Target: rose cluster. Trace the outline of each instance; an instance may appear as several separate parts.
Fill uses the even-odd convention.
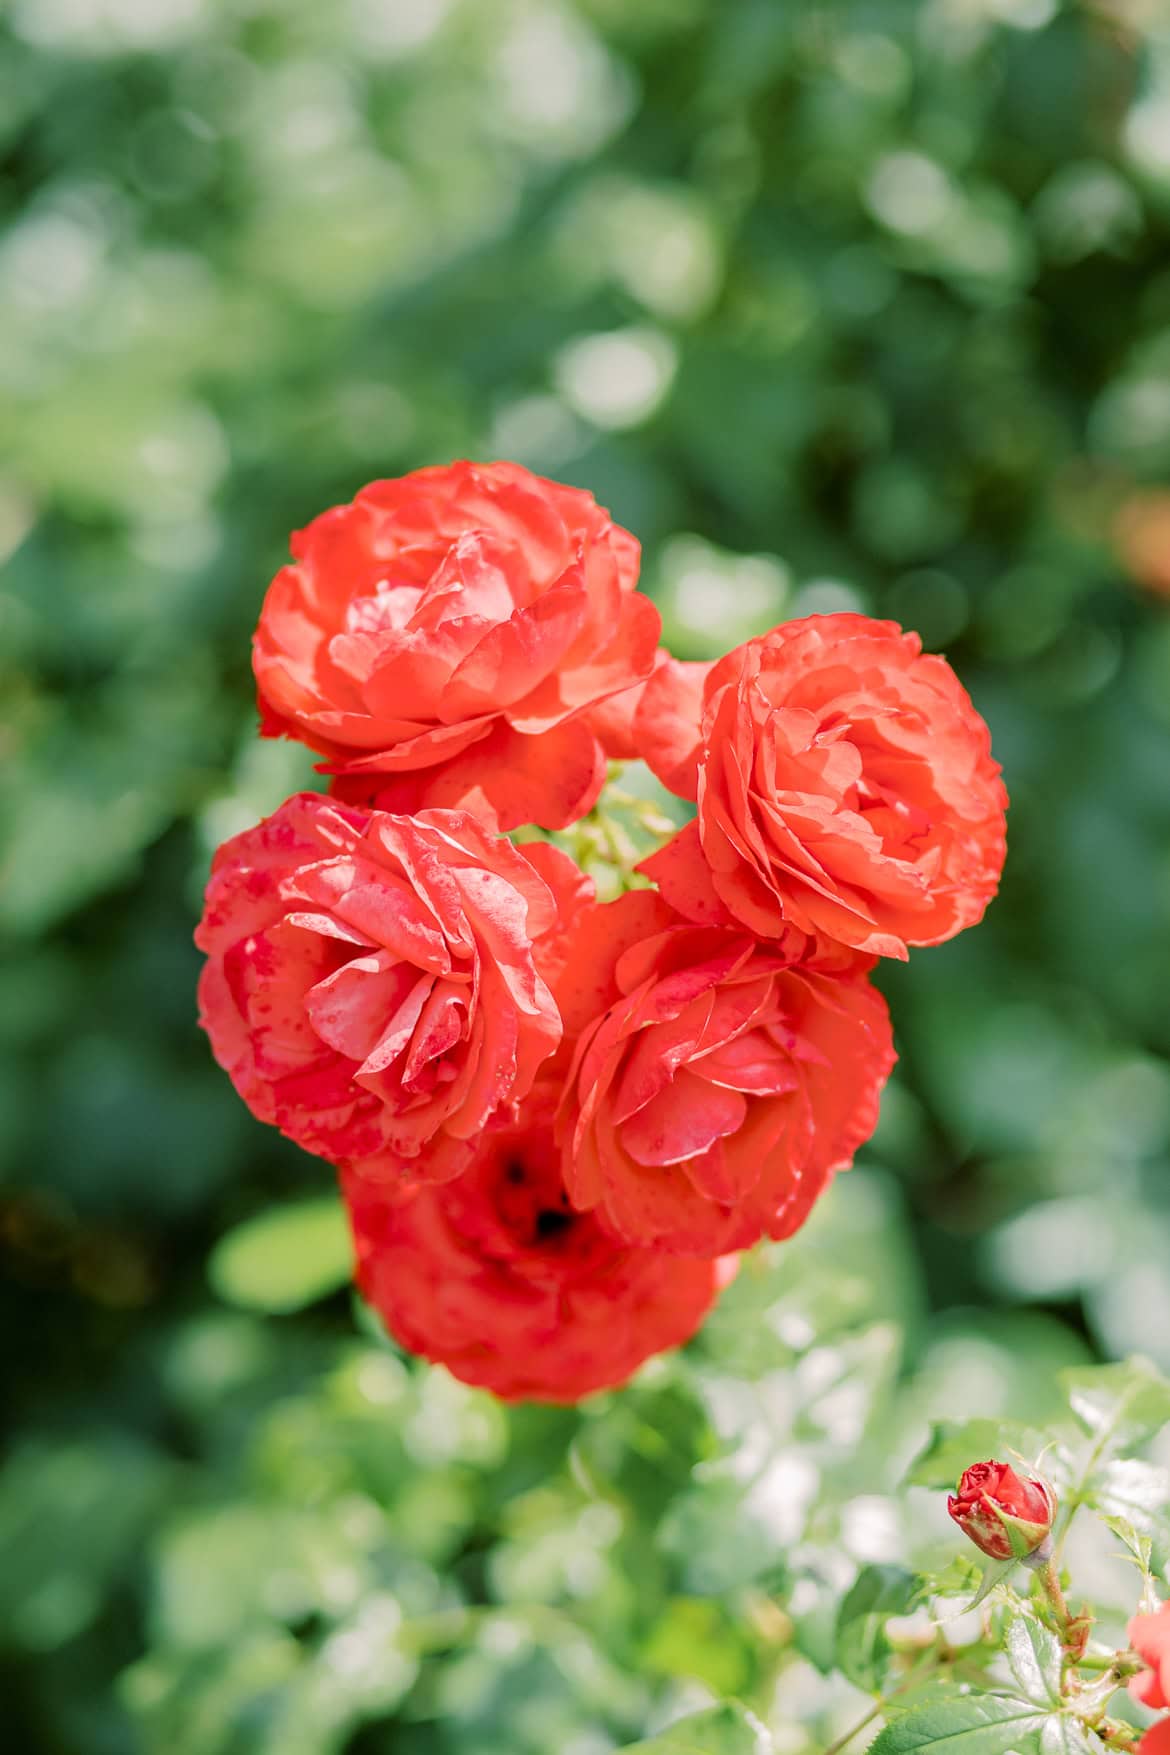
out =
[[[947,939],[981,917],[1003,865],[1005,796],[985,726],[947,664],[894,624],[845,613],[781,625],[708,666],[678,663],[659,648],[659,614],[637,587],[639,544],[586,494],[509,465],[461,463],[372,484],[298,533],[262,607],[253,651],[263,734],[296,737],[321,755],[331,792],[301,794],[217,851],[199,932],[201,1021],[219,1061],[254,1114],[337,1166],[354,1233],[358,1284],[402,1345],[503,1396],[568,1401],[623,1380],[649,1355],[689,1337],[750,1245],[791,1235],[871,1131],[894,1054],[886,1006],[869,979],[876,958]],[[697,814],[605,902],[555,837],[597,809],[609,763],[638,757]]]

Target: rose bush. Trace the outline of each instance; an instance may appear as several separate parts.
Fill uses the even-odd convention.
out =
[[[568,1190],[576,1208],[596,1211],[619,1238],[674,1251],[711,1257],[749,1246],[761,1237],[784,1238],[798,1228],[835,1170],[845,1166],[876,1124],[879,1093],[895,1059],[884,1000],[868,982],[866,958],[832,970],[793,959],[779,943],[760,943],[740,929],[694,927],[650,891],[637,891],[581,914],[575,960],[558,993],[567,1032],[577,1042],[558,1121]]]
[[[564,854],[544,846],[530,858],[462,812],[427,811],[412,819],[345,806],[315,794],[291,797],[271,818],[226,842],[216,855],[196,942],[208,957],[199,985],[200,1019],[219,1061],[252,1111],[307,1149],[375,1177],[440,1181],[459,1173],[473,1155],[478,1132],[529,1092],[539,1068],[561,1041],[561,1022],[546,980],[565,959],[565,929],[588,886]]]
[[[638,702],[635,720],[648,762],[671,789],[698,802],[697,830],[685,831],[678,850],[695,866],[706,863],[715,892],[732,916],[756,934],[773,937],[789,925],[869,953],[905,957],[909,946],[939,943],[979,920],[997,886],[1004,858],[1006,797],[985,724],[944,659],[922,654],[918,636],[860,615],[838,614],[791,621],[704,668],[665,663],[656,670]]]
[[[509,828],[530,822],[551,828],[567,825],[591,808],[604,778],[604,751],[586,711],[650,673],[661,622],[652,602],[636,590],[640,545],[585,492],[540,478],[515,463],[457,463],[371,484],[350,503],[325,512],[293,538],[294,564],[281,569],[269,588],[254,637],[253,660],[265,733],[298,737],[325,756],[344,797],[398,811],[467,806]]]
[[[514,1122],[487,1133],[460,1180],[397,1200],[361,1174],[348,1173],[342,1181],[354,1237],[358,1286],[394,1336],[414,1353],[443,1364],[461,1381],[489,1388],[501,1398],[567,1402],[625,1381],[645,1358],[690,1338],[734,1268],[734,1263],[690,1260],[618,1243],[591,1215],[571,1210],[551,1126],[558,1088],[542,1080]]]

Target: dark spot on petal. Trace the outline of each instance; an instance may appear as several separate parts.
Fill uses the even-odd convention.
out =
[[[571,1212],[555,1209],[544,1209],[537,1213],[535,1224],[536,1238],[541,1241],[548,1241],[563,1233],[573,1222],[574,1216]]]

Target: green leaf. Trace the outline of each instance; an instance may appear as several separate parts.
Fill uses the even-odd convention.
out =
[[[881,1692],[887,1684],[891,1648],[885,1633],[887,1619],[909,1612],[921,1595],[920,1582],[913,1573],[895,1565],[869,1565],[864,1568],[843,1601],[838,1616],[835,1653],[837,1666],[854,1685],[868,1692]]]
[[[940,1755],[1008,1755],[1008,1751],[1021,1751],[1028,1742],[1035,1748],[1035,1736],[1045,1721],[1045,1715],[1030,1702],[987,1695],[971,1695],[924,1705],[889,1724],[871,1745],[867,1755],[912,1755],[922,1749],[938,1750]]]
[[[1036,1551],[1048,1534],[1051,1524],[1049,1519],[1040,1522],[1014,1516],[997,1505],[994,1509],[1002,1530],[1007,1535],[1014,1559],[1023,1560]]]
[[[208,1265],[209,1280],[221,1298],[243,1307],[274,1312],[294,1312],[338,1290],[352,1275],[352,1246],[343,1206],[337,1197],[315,1199],[263,1213],[230,1230],[214,1247]]]
[[[52,1652],[77,1636],[97,1617],[115,1578],[137,1562],[146,1531],[164,1499],[167,1471],[159,1455],[125,1435],[117,1438],[81,1433],[76,1438],[56,1443],[30,1439],[15,1449],[0,1471],[0,1647]]]
[[[1033,1616],[1021,1615],[1014,1618],[1007,1627],[1006,1646],[1009,1664],[1024,1697],[1037,1705],[1055,1707],[1061,1703],[1062,1658],[1061,1649],[1055,1635]]]
[[[678,1721],[657,1737],[626,1746],[627,1755],[684,1755],[773,1755],[773,1744],[765,1728],[755,1716],[739,1705],[727,1704],[689,1716]]]
[[[965,1611],[978,1607],[990,1594],[993,1589],[1004,1580],[1018,1563],[1014,1557],[1003,1561],[988,1560],[985,1564],[980,1584],[974,1596],[964,1606]]]
[[[1122,1541],[1134,1561],[1148,1580],[1151,1574],[1152,1542],[1150,1536],[1142,1533],[1125,1517],[1113,1515],[1105,1515],[1101,1521]]]
[[[672,1678],[693,1677],[705,1684],[716,1697],[731,1696],[746,1688],[751,1680],[752,1665],[750,1649],[736,1621],[720,1604],[708,1598],[674,1597],[667,1602],[640,1651],[640,1665],[653,1674]]]
[[[1163,1544],[1170,1542],[1170,1471],[1138,1459],[1124,1458],[1111,1461],[1092,1477],[1086,1490],[1086,1501],[1107,1516],[1122,1519],[1136,1531]]]
[[[960,1422],[944,1421],[933,1424],[930,1439],[911,1465],[906,1478],[908,1484],[941,1489],[954,1489],[965,1469],[975,1462],[1017,1454],[1030,1460],[1038,1454],[1043,1444],[1042,1436],[1023,1425],[981,1418]]]
[[[1060,1373],[1062,1381],[1075,1417],[1104,1451],[1115,1452],[1139,1445],[1159,1432],[1170,1420],[1170,1384],[1148,1360],[1138,1357],[1116,1365],[1079,1368]]]
[[[970,1597],[978,1587],[987,1563],[980,1557],[981,1564],[975,1559],[976,1550],[952,1554],[944,1565],[921,1573],[926,1594],[949,1597]]]
[[[1042,1728],[1040,1742],[1041,1755],[1106,1755],[1105,1746],[1096,1734],[1083,1725],[1079,1720],[1059,1713],[1048,1719]]]
[[[757,1504],[738,1482],[707,1477],[688,1490],[676,1495],[667,1508],[658,1532],[658,1545],[678,1566],[688,1594],[703,1595],[724,1593],[776,1575],[783,1566],[791,1541],[788,1531],[769,1518],[770,1506]]]

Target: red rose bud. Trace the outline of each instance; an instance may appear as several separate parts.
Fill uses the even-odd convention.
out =
[[[983,1553],[996,1560],[1024,1559],[1040,1548],[1050,1533],[1056,1508],[1055,1496],[1045,1480],[1018,1476],[1010,1466],[993,1460],[969,1466],[960,1480],[957,1493],[948,1497],[948,1514]]]

